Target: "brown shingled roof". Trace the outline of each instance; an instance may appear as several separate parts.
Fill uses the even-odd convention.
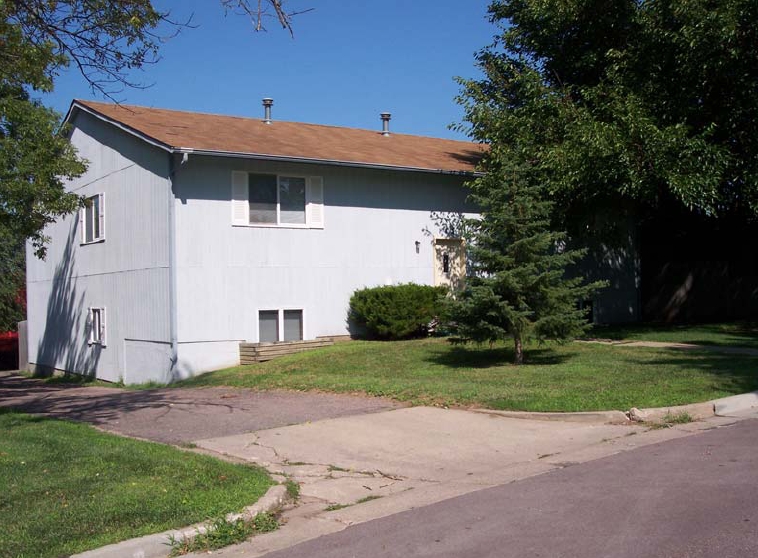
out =
[[[75,100],[71,109],[77,106],[125,126],[138,134],[158,142],[171,150],[189,149],[199,151],[241,154],[268,158],[297,159],[335,162],[364,166],[393,167],[448,172],[473,172],[481,153],[480,145],[468,142],[392,133],[387,138],[378,131],[280,121],[267,124],[258,119],[207,114]]]

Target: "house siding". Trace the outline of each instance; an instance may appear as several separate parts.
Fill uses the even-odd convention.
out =
[[[109,381],[122,380],[133,383],[157,378],[171,367],[165,347],[169,342],[168,229],[169,186],[167,153],[80,111],[72,121],[71,141],[81,156],[89,162],[87,173],[67,186],[69,190],[84,196],[104,193],[105,241],[82,246],[78,214],[67,216],[45,229],[51,239],[46,260],[37,259],[27,248],[27,271],[30,365],[33,369],[67,371],[91,374]],[[107,345],[103,347],[87,344],[87,311],[88,307],[105,307]],[[164,347],[147,355],[134,350],[134,343],[148,342]]]
[[[311,163],[291,163],[191,154],[181,162],[164,151],[79,109],[72,114],[71,142],[90,165],[85,175],[67,185],[70,190],[87,197],[103,193],[105,211],[105,241],[81,246],[79,215],[67,216],[45,229],[51,239],[46,260],[38,260],[27,247],[28,334],[30,368],[43,371],[57,370],[90,374],[106,380],[130,383],[173,380],[239,363],[239,342],[258,342],[258,311],[302,309],[304,339],[351,333],[347,319],[349,298],[356,289],[390,284],[434,282],[434,237],[445,237],[432,213],[473,215],[476,209],[466,203],[465,176],[440,173],[374,169]],[[232,225],[232,171],[322,177],[324,228],[299,228],[240,226]],[[632,225],[628,241],[616,249],[594,248],[580,267],[591,279],[610,279],[610,286],[593,301],[596,322],[630,321],[639,318],[639,263]],[[89,307],[106,308],[106,346],[88,344],[87,315]],[[172,350],[172,332],[177,344]]]
[[[638,235],[634,220],[629,218],[615,223],[611,243],[604,243],[599,241],[585,240],[578,244],[577,248],[585,248],[588,255],[577,265],[577,272],[588,281],[605,281],[607,286],[595,294],[592,306],[592,317],[596,324],[619,324],[639,321],[641,313],[640,308],[640,294],[641,276]]]
[[[312,164],[290,164],[192,155],[177,171],[174,182],[176,195],[178,328],[180,377],[200,370],[238,364],[237,344],[241,341],[258,341],[258,310],[304,309],[304,338],[348,334],[347,315],[349,297],[356,288],[411,282],[429,284],[433,282],[432,234],[437,234],[430,212],[463,212],[471,209],[466,203],[462,177],[429,173],[373,170]],[[231,173],[236,170],[264,173],[321,176],[324,182],[324,229],[275,228],[231,225]],[[207,344],[201,368],[198,358]],[[415,242],[420,242],[418,254]]]

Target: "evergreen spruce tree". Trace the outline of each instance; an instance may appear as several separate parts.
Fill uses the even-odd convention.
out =
[[[483,163],[486,174],[471,183],[471,200],[481,208],[481,219],[468,221],[472,234],[468,248],[471,264],[465,288],[449,304],[448,315],[455,342],[492,342],[513,338],[516,365],[524,363],[524,344],[528,339],[565,341],[583,333],[589,327],[586,312],[579,307],[579,302],[587,299],[602,286],[601,282],[585,284],[582,277],[567,277],[566,268],[584,255],[584,250],[566,249],[565,234],[550,230],[551,203],[547,198],[543,187],[529,176],[535,175],[516,165],[500,160],[494,147]]]

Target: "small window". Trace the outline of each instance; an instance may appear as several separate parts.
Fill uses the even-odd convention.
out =
[[[278,310],[269,310],[265,311],[259,311],[259,342],[264,343],[271,343],[279,341],[279,314]]]
[[[284,335],[284,341],[298,341],[303,339],[303,315],[302,310],[284,310],[283,313]]]
[[[104,217],[103,194],[99,194],[85,199],[85,204],[81,211],[81,216],[80,220],[82,228],[82,243],[91,243],[104,240]]]
[[[98,344],[104,346],[106,345],[106,331],[105,308],[94,308],[89,308],[88,316],[89,330],[89,344]]]
[[[282,341],[299,341],[303,339],[303,310],[262,310],[258,312],[259,324],[259,342],[264,343],[272,343]]]

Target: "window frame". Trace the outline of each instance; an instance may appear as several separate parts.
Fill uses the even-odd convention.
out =
[[[322,176],[283,172],[258,172],[243,170],[234,170],[231,174],[232,196],[231,194],[232,225],[239,227],[292,229],[324,229],[324,181]],[[250,221],[250,176],[263,176],[276,177],[276,223],[259,223]],[[304,223],[281,223],[281,197],[282,179],[303,179],[305,188]]]
[[[281,327],[280,325],[281,332],[282,342],[294,342],[301,341],[305,340],[305,310],[302,308],[282,308],[280,311],[280,319]],[[292,340],[288,341],[284,340],[285,326],[285,312],[300,312],[300,339]]]
[[[308,186],[309,176],[305,175],[272,173],[254,172],[247,172],[248,180],[248,224],[252,227],[275,228],[311,228],[308,222]],[[269,176],[275,176],[276,180],[276,223],[258,223],[249,221],[250,191],[250,184],[249,179],[250,175]],[[304,217],[304,223],[281,223],[281,178],[291,178],[302,179],[304,183],[304,207],[303,211]]]
[[[105,242],[105,228],[104,193],[98,193],[91,196],[85,197],[84,201],[85,205],[80,210],[80,224],[81,230],[80,245],[87,245]],[[96,216],[97,222],[98,236],[90,240],[87,240],[87,223],[92,218],[90,209],[93,205],[88,205],[88,201],[98,199],[97,203],[98,211]]]
[[[280,309],[262,308],[257,310],[258,343],[279,343],[282,336],[282,329],[281,318],[282,314]],[[276,340],[272,342],[273,341],[261,341],[261,313],[276,313]]]
[[[106,307],[88,307],[88,345],[98,345],[104,347],[107,345],[107,336]]]
[[[268,306],[258,308],[256,315],[258,320],[256,328],[258,328],[257,335],[258,343],[272,343],[260,341],[260,312],[277,312],[277,339],[274,343],[296,342],[308,339],[307,334],[307,327],[306,310],[302,307],[291,306],[277,307]],[[284,341],[284,311],[299,311],[301,314],[301,339],[298,340]]]

